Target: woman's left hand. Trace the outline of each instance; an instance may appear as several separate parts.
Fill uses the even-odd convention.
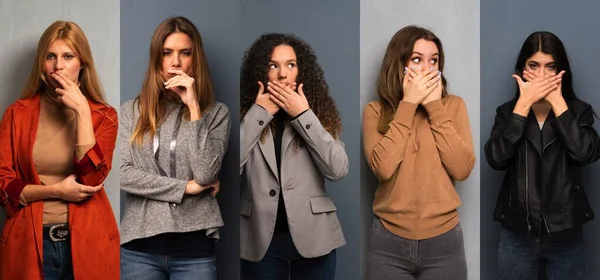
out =
[[[428,103],[436,100],[441,99],[442,95],[443,85],[441,77],[436,83],[437,83],[437,87],[423,100],[422,104],[424,105]]]
[[[86,98],[83,94],[80,89],[78,84],[70,79],[64,72],[60,71],[56,71],[50,74],[63,88],[56,88],[55,91],[57,95],[58,101],[62,103],[68,107],[76,111],[80,111],[83,109],[90,109]]]
[[[298,88],[298,92],[294,92],[293,88],[287,86],[277,81],[273,81],[268,83],[268,90],[271,95],[270,97],[273,101],[291,117],[294,118],[306,110],[310,109],[307,99],[303,92],[303,84],[300,84]]]

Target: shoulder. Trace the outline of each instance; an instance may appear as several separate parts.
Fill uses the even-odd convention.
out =
[[[116,125],[118,124],[118,121],[117,112],[115,108],[108,104],[93,102],[95,101],[88,100],[88,102],[90,109],[92,113],[92,118],[102,119],[106,119],[110,122]]]
[[[368,114],[373,115],[371,114],[379,115],[382,106],[381,105],[380,101],[376,100],[372,101],[371,101],[365,105],[363,112],[364,114]]]
[[[583,114],[588,111],[593,111],[590,104],[578,99],[575,99],[566,101],[567,103],[568,108],[572,111],[574,115],[579,116]]]
[[[206,114],[215,118],[229,118],[230,116],[230,111],[228,107],[223,103],[217,101],[207,110]]]

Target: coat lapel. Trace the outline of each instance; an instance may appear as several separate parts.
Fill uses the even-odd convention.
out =
[[[264,141],[259,140],[259,147],[273,174],[277,179],[278,182],[279,180],[277,165],[275,154],[274,139],[270,128],[267,127],[266,137],[265,137]]]

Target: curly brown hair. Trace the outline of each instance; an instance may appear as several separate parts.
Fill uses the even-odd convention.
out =
[[[267,83],[268,72],[269,68],[268,66],[273,51],[276,46],[286,45],[292,47],[297,57],[298,69],[298,75],[296,81],[298,85],[303,84],[303,91],[310,107],[326,130],[331,134],[333,138],[338,139],[341,133],[342,128],[340,115],[333,99],[329,94],[329,88],[325,80],[322,68],[318,64],[316,56],[312,48],[305,42],[294,35],[286,34],[269,33],[263,35],[254,42],[244,55],[242,62],[240,81],[240,116],[242,120],[245,115],[254,103],[259,89],[257,81],[261,81],[265,86]],[[266,127],[261,134],[261,141],[264,141],[267,131]],[[268,126],[274,134],[274,122],[271,122]],[[290,120],[288,116],[286,123],[288,126]],[[298,140],[293,140],[298,144]]]

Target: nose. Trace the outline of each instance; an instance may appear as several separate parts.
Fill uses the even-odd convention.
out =
[[[288,75],[288,70],[284,67],[280,67],[278,73],[278,78],[280,81],[284,81],[287,77]]]
[[[59,70],[63,70],[64,68],[64,64],[65,64],[64,60],[60,57],[58,58],[57,58],[55,63],[54,65],[54,69],[55,71]]]
[[[181,60],[180,55],[181,54],[177,53],[176,54],[172,56],[171,60],[171,64],[172,68],[173,68],[177,69],[181,67]]]

